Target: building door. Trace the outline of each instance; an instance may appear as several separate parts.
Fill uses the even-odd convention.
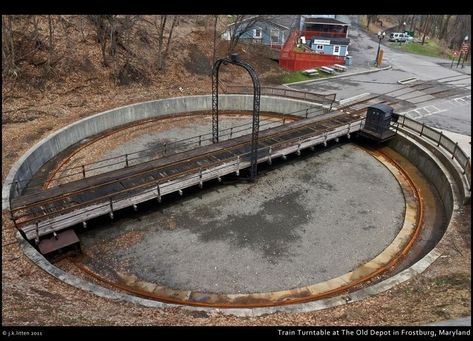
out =
[[[335,55],[339,56],[340,54],[340,47],[342,46],[338,45],[335,45],[333,48],[333,55]]]

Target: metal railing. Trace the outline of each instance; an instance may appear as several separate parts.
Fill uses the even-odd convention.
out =
[[[161,201],[161,196],[178,191],[173,186],[176,181],[184,182],[190,185],[197,184],[201,187],[203,182],[220,177],[235,171],[238,176],[241,169],[248,167],[249,161],[249,152],[243,152],[223,160],[219,160],[204,166],[193,167],[182,173],[171,175],[159,180],[148,180],[141,184],[114,193],[101,196],[88,201],[75,204],[62,211],[70,214],[62,215],[52,212],[46,213],[39,217],[30,218],[25,221],[16,221],[22,218],[27,218],[29,214],[14,217],[18,228],[25,225],[26,229],[21,230],[28,235],[35,234],[34,238],[38,241],[41,236],[57,231],[64,227],[57,227],[53,229],[53,225],[70,223],[74,217],[83,216],[84,212],[87,213],[88,219],[107,213],[113,218],[113,212],[131,205],[126,199],[131,192],[141,197],[141,202],[155,198]],[[300,136],[295,137],[266,146],[258,148],[259,158],[266,158],[269,163],[272,157],[279,157],[281,152],[277,148],[284,148],[289,144],[293,143],[293,148],[297,148],[296,152],[299,153],[299,149],[304,140],[314,136],[314,132],[307,132]],[[355,127],[361,128],[364,123],[364,118],[336,127],[326,128],[317,135],[315,140],[310,144],[326,144],[328,140],[356,131]],[[78,213],[77,209],[86,209]],[[94,204],[93,208],[87,207]]]
[[[49,183],[50,187],[54,187],[62,183],[73,181],[88,177],[97,175],[151,161],[167,156],[184,152],[199,147],[212,144],[212,132],[208,132],[210,133],[193,136],[163,144],[150,148],[139,150],[114,157],[99,160],[94,162],[82,164],[65,169],[61,175],[52,179]],[[260,124],[261,131],[283,125],[292,120],[296,117],[301,118],[307,118],[326,113],[326,109],[319,107],[309,107],[282,115],[279,117],[271,117],[271,120]],[[244,135],[250,132],[251,128],[251,122],[220,130],[221,141]],[[17,197],[21,195],[21,188],[38,189],[44,186],[43,182],[34,183],[29,180],[24,180],[18,179],[11,184],[13,197]]]
[[[311,38],[316,37],[323,38],[321,37],[334,38],[347,38],[347,32],[342,30],[338,32],[328,31],[329,30],[324,31],[318,30],[301,30],[303,31],[299,31],[299,36],[305,36],[307,40],[308,39],[313,39]]]
[[[278,96],[304,100],[314,102],[322,105],[329,106],[329,108],[324,108],[328,111],[332,110],[332,106],[335,101],[336,95],[335,93],[331,94],[321,94],[310,92],[274,87],[261,87],[261,95]],[[228,85],[224,88],[224,92],[228,94],[252,94],[253,90],[251,86],[241,85],[236,85],[232,84]]]
[[[471,191],[471,158],[459,147],[458,142],[451,141],[451,139],[444,135],[442,131],[438,131],[425,125],[425,123],[421,123],[404,115],[398,115],[397,123],[393,123],[393,127],[396,129],[400,127],[408,129],[419,134],[419,136],[426,138],[435,143],[437,147],[441,147],[450,155],[451,159],[455,160],[462,170],[462,174],[466,179],[469,191]]]

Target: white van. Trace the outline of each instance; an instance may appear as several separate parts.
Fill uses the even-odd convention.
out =
[[[409,38],[408,34],[406,33],[391,33],[389,39],[389,41],[394,42],[406,42]]]

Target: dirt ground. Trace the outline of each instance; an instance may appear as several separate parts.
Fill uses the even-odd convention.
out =
[[[107,300],[72,287],[46,274],[23,255],[14,237],[15,230],[8,217],[7,210],[2,210],[2,321],[4,326],[19,325],[53,326],[156,325],[162,326],[175,325],[314,325],[337,326],[364,325],[413,325],[471,315],[471,256],[470,243],[471,233],[470,212],[464,212],[462,221],[458,221],[442,243],[442,256],[421,275],[388,291],[365,300],[338,307],[315,312],[291,314],[280,313],[258,317],[246,318],[191,312],[180,309],[159,309],[137,306],[130,303]],[[182,46],[173,53],[166,73],[151,77],[150,84],[133,83],[125,86],[117,86],[105,79],[110,79],[106,69],[99,67],[100,51],[89,38],[76,48],[82,62],[78,65],[87,71],[73,70],[55,79],[45,81],[40,77],[32,77],[27,80],[3,80],[2,99],[2,182],[12,166],[29,148],[52,132],[84,117],[119,106],[153,99],[210,92],[211,85],[209,76],[204,74],[203,66],[191,72],[184,66],[191,51]],[[190,33],[203,52],[209,40],[205,25],[199,30],[192,31],[189,27],[183,26],[181,34]],[[269,77],[279,72],[270,62],[263,74]],[[205,60],[200,53],[195,52],[194,58]],[[231,81],[232,75],[228,73],[221,78]]]
[[[415,325],[435,321],[462,317],[471,314],[470,267],[471,254],[464,241],[455,231],[449,235],[443,248],[443,255],[421,275],[386,292],[365,300],[338,307],[314,312],[290,314],[280,313],[258,317],[250,317],[244,318],[186,311],[181,309],[160,309],[137,306],[130,303],[108,300],[72,287],[52,277],[30,262],[23,254],[13,237],[14,229],[8,218],[7,212],[3,210],[2,241],[2,315],[3,325],[69,326],[76,325],[88,326],[139,325],[167,326],[176,325],[211,325],[253,326],[262,325],[350,326],[365,325]]]

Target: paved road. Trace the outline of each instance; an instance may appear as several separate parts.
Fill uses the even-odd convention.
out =
[[[441,99],[427,102],[429,104],[402,112],[407,115],[407,116],[425,123],[430,126],[442,130],[446,130],[458,134],[471,136],[471,95],[467,95],[445,99]]]
[[[445,99],[432,98],[426,101],[415,100],[406,102],[399,112],[405,113],[409,116],[443,131],[447,134],[462,139],[463,148],[470,150],[471,132],[471,69],[468,65],[463,69],[450,69],[448,61],[443,59],[416,55],[389,48],[383,44],[384,54],[384,62],[392,65],[392,69],[373,73],[350,76],[290,86],[296,89],[325,93],[337,93],[337,100],[341,100],[365,93],[385,94],[403,87],[403,85],[396,83],[400,80],[415,77],[420,80],[438,80],[439,82],[458,89],[458,94]],[[359,29],[355,21],[351,27],[350,34],[351,42],[349,51],[353,58],[353,71],[373,69],[373,64],[376,54],[378,43],[375,35],[371,36]]]

